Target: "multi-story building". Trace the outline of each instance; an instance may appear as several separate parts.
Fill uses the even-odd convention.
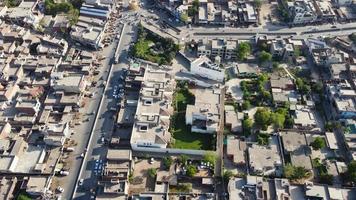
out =
[[[225,74],[223,69],[218,66],[217,64],[213,63],[210,59],[205,56],[203,56],[191,62],[190,66],[190,71],[192,74],[206,78],[220,82],[223,82]]]
[[[187,125],[191,125],[191,131],[201,133],[213,133],[217,132],[219,127],[221,114],[220,111],[220,95],[221,90],[219,88],[215,88],[211,89],[203,89],[195,90],[195,105],[187,105],[185,120]]]
[[[175,86],[175,82],[167,71],[156,69],[152,67],[146,67],[140,92],[140,97],[137,104],[137,108],[132,132],[131,141],[130,141],[132,149],[137,150],[148,150],[151,148],[166,148],[171,139],[171,133],[169,132],[170,116],[173,111],[171,104],[172,97]]]
[[[295,1],[287,2],[286,8],[288,9],[289,15],[291,18],[291,22],[294,24],[303,24],[313,22],[317,20],[317,13],[312,0],[297,0]]]

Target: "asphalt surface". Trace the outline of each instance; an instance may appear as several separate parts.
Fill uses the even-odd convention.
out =
[[[135,35],[130,25],[126,25],[121,35],[121,40],[119,48],[120,62],[117,64],[113,64],[114,59],[115,49],[110,49],[109,56],[107,56],[107,65],[112,65],[112,71],[108,77],[106,90],[98,94],[99,97],[103,96],[99,109],[93,130],[93,135],[87,150],[87,154],[83,162],[83,166],[79,176],[78,180],[83,180],[83,184],[75,189],[73,196],[73,199],[88,199],[93,198],[97,183],[97,176],[94,171],[96,159],[104,160],[107,152],[107,146],[101,142],[101,136],[109,139],[115,124],[114,116],[117,114],[109,109],[116,106],[118,99],[113,98],[113,87],[121,82],[120,77],[122,74],[122,69],[126,67],[128,63],[127,62],[128,49],[132,40],[134,39]],[[117,44],[118,40],[113,43]]]

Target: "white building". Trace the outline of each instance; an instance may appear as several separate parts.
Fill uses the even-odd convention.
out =
[[[225,74],[224,75],[224,70],[214,63],[208,58],[206,56],[202,56],[200,57],[192,62],[191,61],[190,70],[192,74],[213,80],[221,82],[223,82]]]
[[[316,9],[315,8],[313,4],[313,1],[309,0],[295,0],[297,1],[287,2],[287,6],[289,13],[289,14],[292,18],[292,23],[296,24],[300,24],[313,22],[316,21],[317,17]]]
[[[140,97],[138,103],[130,142],[133,150],[147,151],[151,148],[166,148],[171,138],[171,133],[169,132],[170,116],[173,112],[173,109],[170,102],[172,101],[175,84],[174,80],[171,77],[166,71],[155,69],[147,67],[143,78],[142,87],[140,91]]]
[[[221,90],[216,88],[212,89],[197,89],[194,91],[195,97],[195,105],[187,105],[186,114],[186,124],[191,126],[191,131],[201,133],[212,133],[217,132],[219,127],[220,121],[220,96]]]

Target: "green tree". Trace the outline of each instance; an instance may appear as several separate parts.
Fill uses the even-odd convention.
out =
[[[310,176],[310,173],[303,167],[294,166],[290,164],[286,164],[283,170],[283,172],[285,177],[292,180],[296,180],[304,178],[308,178],[306,177]]]
[[[259,55],[259,62],[261,63],[270,62],[272,59],[272,55],[269,53],[265,51],[262,51]]]
[[[288,113],[286,116],[284,127],[287,128],[293,128],[294,124],[294,120]]]
[[[204,162],[212,164],[214,166],[215,166],[216,158],[216,154],[213,152],[208,152],[204,154],[203,159]]]
[[[324,139],[320,137],[316,137],[312,143],[310,144],[313,148],[314,149],[316,150],[324,148],[326,146],[325,141]]]
[[[272,65],[273,70],[275,70],[279,69],[279,64],[280,66],[279,62],[273,62]]]
[[[246,100],[242,103],[242,108],[243,110],[247,110],[251,108],[251,104],[250,101]]]
[[[187,176],[192,177],[198,172],[196,166],[192,165],[188,165],[187,168],[187,173],[186,171]]]
[[[260,0],[254,0],[254,4],[257,9],[260,9],[262,5],[262,1]]]
[[[17,200],[30,200],[33,198],[29,197],[30,196],[26,193],[22,192],[18,195]]]
[[[78,21],[79,17],[79,10],[77,9],[72,9],[68,11],[67,17],[71,26],[75,25]]]
[[[149,168],[147,172],[149,177],[154,178],[157,174],[157,169],[155,168]]]
[[[271,119],[272,123],[275,127],[275,128],[280,129],[278,128],[283,128],[285,123],[285,114],[283,113],[274,113],[271,115]]]
[[[226,185],[232,177],[235,176],[233,172],[229,170],[225,170],[227,171],[224,171],[223,178],[225,182]]]
[[[18,5],[16,0],[6,0],[4,1],[6,6],[9,8],[16,7]]]
[[[165,169],[169,169],[173,162],[173,161],[172,157],[168,156],[166,157],[164,157],[163,160],[163,164],[165,168]]]
[[[269,144],[269,140],[270,136],[269,134],[261,133],[260,132],[257,136],[257,141],[259,145],[267,145]]]
[[[238,60],[240,60],[241,61],[246,59],[249,54],[250,56],[251,51],[251,47],[249,43],[247,42],[242,42],[238,45],[237,50],[237,54]]]
[[[309,85],[306,82],[306,81],[300,78],[298,78],[296,79],[296,83],[297,89],[298,89],[300,93],[304,94],[308,94],[309,93],[311,89]]]
[[[243,120],[243,125],[242,123],[244,135],[249,135],[251,134],[251,130],[253,125],[253,123],[251,119],[248,118]]]
[[[184,166],[187,164],[188,156],[183,154],[181,154],[178,158],[178,162]]]
[[[356,183],[356,161],[351,161],[347,166],[347,170],[344,174],[343,176],[345,180],[349,182]]]
[[[267,108],[258,108],[254,116],[255,122],[257,126],[262,128],[263,130],[267,130],[267,127],[270,125],[271,121],[271,111]]]

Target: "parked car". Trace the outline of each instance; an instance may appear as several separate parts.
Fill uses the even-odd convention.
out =
[[[64,191],[65,190],[61,187],[59,185],[56,189],[58,192],[63,193]]]
[[[82,186],[83,185],[83,181],[85,180],[81,179],[78,181],[78,186]]]

